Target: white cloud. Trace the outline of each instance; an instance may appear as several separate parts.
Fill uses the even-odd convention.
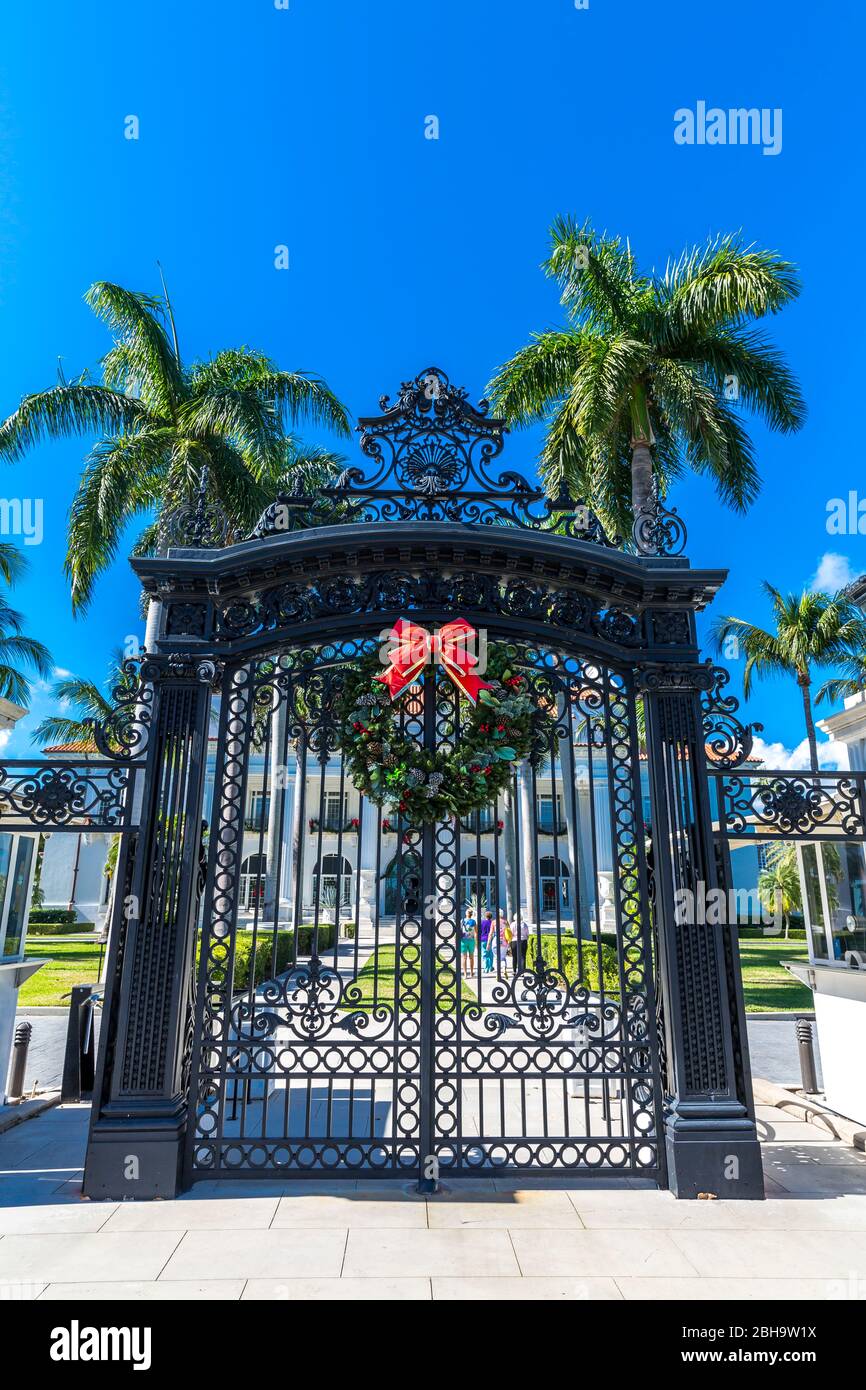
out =
[[[65,679],[71,677],[72,673],[64,668],[60,667],[55,667],[53,673],[54,678],[58,680]]]
[[[804,738],[794,749],[789,749],[780,741],[769,743],[759,737],[755,736],[752,757],[760,759],[768,769],[797,771],[810,769],[810,760],[808,740]],[[841,746],[826,739],[819,738],[817,746],[819,767],[824,769],[833,770],[838,767]]]
[[[8,728],[0,730],[0,751],[6,748],[12,736],[13,730]]]
[[[821,557],[816,571],[809,585],[810,590],[834,593],[850,584],[857,575],[851,568],[850,562],[846,556],[833,552],[827,552]]]

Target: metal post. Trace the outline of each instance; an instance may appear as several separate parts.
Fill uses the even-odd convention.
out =
[[[760,1148],[749,1093],[746,1037],[737,1028],[738,991],[733,979],[740,963],[725,952],[725,926],[699,908],[718,888],[699,692],[708,678],[703,668],[684,664],[649,666],[640,674],[646,714],[653,835],[657,919],[669,1092],[666,1099],[665,1132],[668,1183],[678,1198],[695,1198],[704,1191],[740,1199],[761,1199],[764,1195]]]
[[[435,957],[434,936],[436,929],[435,892],[435,825],[424,824],[421,834],[421,888],[418,910],[421,941],[420,964],[421,981],[420,1060],[421,1085],[419,1131],[421,1169],[417,1191],[428,1194],[437,1192],[439,1186],[436,1176],[426,1176],[427,1166],[434,1157],[435,1028],[436,1024]],[[436,733],[436,691],[435,672],[431,672],[424,683],[424,747],[429,750],[435,749]]]
[[[802,1088],[808,1094],[815,1094],[819,1090],[814,1049],[812,1026],[811,1021],[806,1018],[797,1018],[796,1023],[796,1029]]]
[[[93,1029],[88,1027],[88,1014],[91,1007],[90,998],[93,988],[90,984],[72,986],[61,1087],[61,1103],[79,1103],[86,1094],[92,1093],[93,1079]],[[89,1042],[89,1060],[85,1059]]]
[[[32,1024],[26,1020],[18,1023],[15,1028],[13,1044],[13,1052],[7,1096],[7,1101],[17,1101],[21,1099],[23,1092],[29,1046],[32,1034]]]

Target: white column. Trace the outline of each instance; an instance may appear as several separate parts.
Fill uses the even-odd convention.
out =
[[[378,819],[378,808],[369,798],[364,798],[361,807],[359,831],[358,858],[358,929],[372,929],[375,918],[377,895],[379,887],[376,870]]]
[[[275,687],[273,694],[274,709],[271,718],[271,737],[268,780],[269,794],[266,846],[267,868],[263,909],[265,918],[275,918],[279,908],[279,886],[277,882],[277,869],[280,852],[280,843],[283,838],[281,821],[285,813],[285,798],[286,770],[284,762],[285,752],[287,716],[287,700],[281,697],[279,692]]]
[[[291,819],[291,840],[287,863],[288,880],[286,886],[286,892],[289,902],[288,916],[290,921],[294,922],[295,906],[299,879],[302,880],[304,870],[303,855],[305,830],[301,820],[301,816],[304,799],[303,792],[303,784],[306,778],[306,755],[301,739],[299,739],[296,752]],[[300,899],[300,906],[303,910],[303,892],[301,888]]]
[[[520,874],[521,880],[520,891],[522,912],[525,921],[535,925],[535,894],[533,884],[535,862],[533,828],[534,821],[532,803],[532,771],[528,763],[524,762],[520,766],[518,773],[521,857]]]

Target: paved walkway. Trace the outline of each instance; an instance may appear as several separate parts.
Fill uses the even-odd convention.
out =
[[[88,1107],[55,1108],[0,1135],[0,1299],[478,1299],[496,1290],[505,1299],[744,1299],[845,1300],[866,1297],[866,1157],[771,1108],[760,1108],[768,1198],[767,1202],[680,1202],[635,1180],[450,1181],[446,1193],[426,1201],[398,1182],[206,1182],[176,1201],[137,1203],[89,1202],[79,1194]]]

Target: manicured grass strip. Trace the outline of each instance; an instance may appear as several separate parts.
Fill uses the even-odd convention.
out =
[[[781,960],[808,960],[808,950],[803,937],[786,940],[779,936],[741,938],[739,942],[746,1012],[791,1013],[814,1010],[813,993],[781,965]]]
[[[61,997],[70,991],[73,985],[98,982],[101,955],[104,963],[105,948],[94,942],[72,942],[62,939],[28,938],[25,948],[25,960],[41,959],[46,962],[20,989],[18,999],[20,1006],[67,1007],[70,1001]]]
[[[396,945],[391,944],[381,946],[375,956],[371,955],[359,973],[351,1000],[344,999],[342,1008],[347,1011],[369,1011],[376,1005],[393,1005],[395,998],[395,981]],[[420,1002],[420,972],[417,967],[407,967],[405,957],[399,986],[402,994],[402,1012],[416,1012]],[[448,969],[436,983],[437,996],[446,991],[456,997],[456,983],[453,970]],[[462,983],[461,1002],[475,1002],[476,996],[464,977]],[[437,997],[437,1012],[447,1012],[442,999]]]

